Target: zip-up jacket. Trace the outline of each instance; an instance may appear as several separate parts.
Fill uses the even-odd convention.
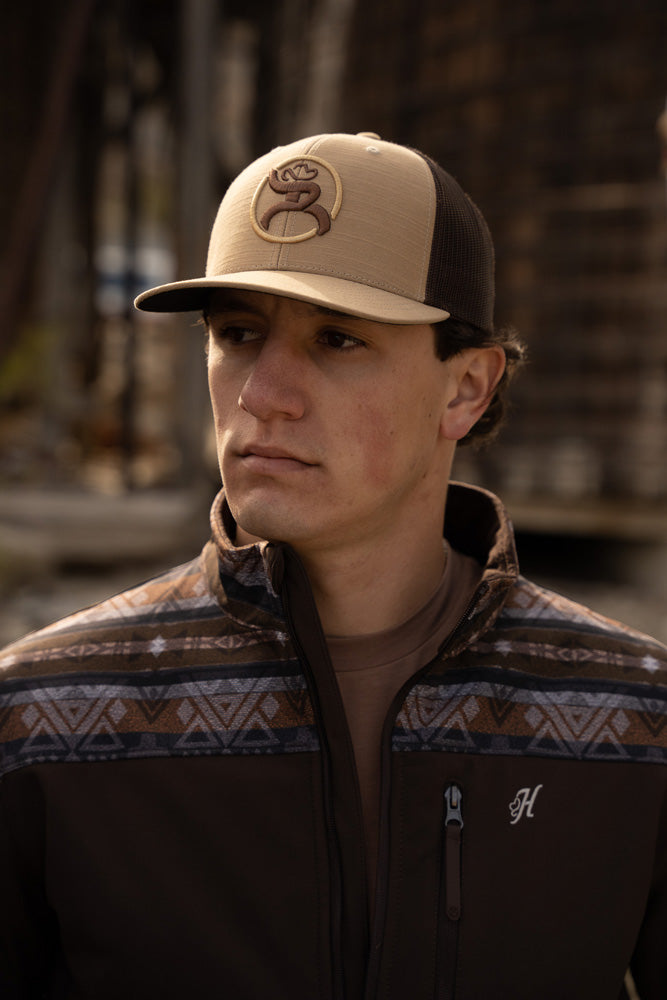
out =
[[[359,787],[345,714],[306,574],[291,548],[267,543],[233,548],[222,494],[212,508],[213,537],[196,560],[14,643],[0,659],[0,996],[5,1000],[60,997],[69,1000],[181,1000],[185,997],[288,1000],[618,1000],[630,966],[642,1000],[667,998],[667,650],[657,642],[530,583],[519,574],[509,522],[497,500],[485,491],[451,485],[444,531],[451,545],[485,565],[480,587],[444,648],[397,693],[384,725],[379,856],[373,926],[369,926],[366,863]]]

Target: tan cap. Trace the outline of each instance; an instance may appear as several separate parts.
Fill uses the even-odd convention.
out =
[[[491,236],[480,212],[451,176],[426,156],[409,148],[381,140],[371,132],[356,135],[328,134],[311,137],[275,149],[249,165],[231,184],[221,204],[212,229],[205,276],[159,286],[139,294],[134,305],[143,310],[164,312],[206,309],[210,289],[226,287],[276,293],[372,320],[402,324],[435,322],[453,316],[490,331],[493,325],[494,263]]]

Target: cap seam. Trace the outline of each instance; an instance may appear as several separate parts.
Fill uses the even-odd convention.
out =
[[[286,269],[289,264],[292,247],[290,243],[282,243],[277,256],[276,266],[280,269]],[[298,155],[305,157],[312,154],[322,145],[323,137],[319,135],[314,138],[312,143],[304,149],[303,153]],[[283,237],[287,231],[289,220],[287,212],[283,225]]]
[[[430,231],[425,239],[421,272],[421,294],[420,301],[426,304],[427,299],[428,279],[430,268],[430,264],[433,251],[433,243],[435,232],[435,224],[437,207],[436,205],[435,182],[431,169],[422,155],[418,154],[430,182],[429,207]]]

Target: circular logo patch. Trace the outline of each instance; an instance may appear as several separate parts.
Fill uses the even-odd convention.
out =
[[[257,235],[270,242],[283,243],[297,243],[328,232],[339,211],[342,200],[342,184],[337,171],[324,160],[316,156],[288,159],[269,171],[269,175],[261,181],[253,197],[250,209],[251,224]],[[286,230],[286,219],[295,224],[290,226],[291,235],[281,235],[280,229]]]

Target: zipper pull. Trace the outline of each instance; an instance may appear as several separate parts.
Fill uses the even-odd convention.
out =
[[[462,794],[460,788],[455,784],[450,784],[445,791],[445,798],[447,809],[445,820],[445,825],[452,823],[457,823],[461,829],[464,826],[461,809],[461,804]]]
[[[457,784],[451,784],[446,788],[445,793],[446,812],[445,817],[445,864],[446,886],[446,916],[453,921],[459,921],[461,914],[461,842],[462,830],[464,825],[461,806],[462,796],[461,790]]]

